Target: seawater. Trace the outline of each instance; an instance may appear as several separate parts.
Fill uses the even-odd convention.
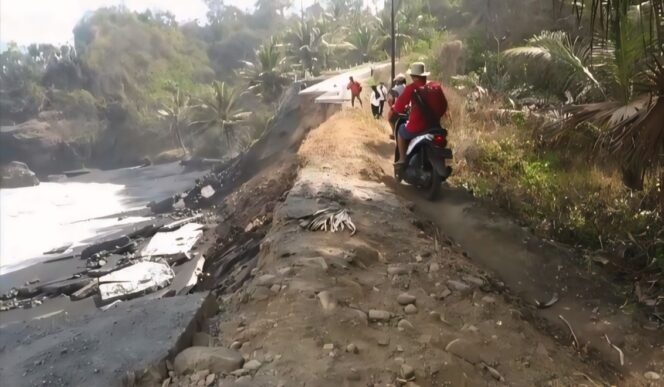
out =
[[[122,193],[125,187],[119,184],[70,182],[60,183],[45,182],[37,186],[11,189],[0,189],[0,275],[28,265],[29,261],[42,255],[46,251],[69,244],[76,245],[87,239],[103,234],[103,231],[119,225],[141,221],[147,218],[129,217],[120,220],[114,217],[108,218],[103,217],[130,210]]]
[[[192,187],[196,179],[204,175],[207,171],[188,171],[176,162],[142,168],[136,167],[102,171],[94,170],[88,174],[59,182],[44,182],[37,186],[12,189],[0,189],[0,274],[16,270],[42,260],[44,252],[69,244],[75,245],[89,243],[90,238],[103,236],[116,230],[120,226],[150,219],[139,217],[130,217],[119,219],[114,214],[144,208],[149,201],[160,200],[185,191]]]

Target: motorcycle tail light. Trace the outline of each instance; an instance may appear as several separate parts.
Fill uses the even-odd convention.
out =
[[[447,145],[447,141],[444,135],[434,135],[433,139],[433,143],[438,146],[443,147],[444,147]]]

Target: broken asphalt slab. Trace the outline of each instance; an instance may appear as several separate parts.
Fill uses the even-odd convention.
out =
[[[99,289],[102,301],[106,302],[118,299],[130,298],[145,293],[149,293],[167,286],[172,280],[175,275],[172,269],[166,263],[156,262],[142,261],[128,267],[118,270],[99,278]]]
[[[172,231],[160,231],[153,236],[148,244],[143,250],[141,254],[144,257],[162,257],[184,255],[188,254],[203,233],[203,225],[196,223],[187,223],[180,226],[176,229]]]
[[[106,311],[98,311],[73,319],[63,314],[40,320],[0,327],[0,377],[6,386],[33,385],[66,386],[120,386],[128,375],[139,384],[162,379],[166,375],[165,359],[173,360],[176,354],[191,344],[193,335],[199,322],[217,311],[214,297],[201,293],[193,295],[172,297],[155,300],[138,299],[120,303]]]

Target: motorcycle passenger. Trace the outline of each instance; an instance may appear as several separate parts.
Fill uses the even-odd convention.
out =
[[[394,166],[402,170],[406,162],[406,154],[408,143],[415,137],[428,130],[440,127],[440,120],[447,112],[448,103],[441,86],[438,82],[427,81],[427,76],[431,74],[425,71],[425,64],[421,62],[416,62],[411,64],[407,74],[411,76],[413,82],[407,85],[392,107],[391,115],[404,114],[410,105],[410,114],[407,122],[398,128],[397,142],[399,157]]]
[[[393,83],[393,87],[389,90],[387,99],[387,103],[391,113],[388,113],[388,121],[393,132],[390,135],[390,139],[395,139],[394,134],[398,128],[395,127],[400,117],[398,114],[393,114],[391,109],[394,104],[398,98],[403,92],[405,88],[407,83],[405,75],[400,73],[395,76]]]
[[[400,73],[395,76],[394,83],[392,90],[396,91],[395,92],[397,97],[401,95],[403,92],[406,86],[407,82],[405,75],[401,73]]]

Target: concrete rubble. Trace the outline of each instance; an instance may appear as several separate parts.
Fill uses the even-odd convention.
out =
[[[144,257],[169,257],[187,255],[202,234],[203,225],[196,223],[188,223],[173,231],[159,232],[153,236],[147,246],[142,250],[141,255]]]
[[[143,261],[99,278],[99,289],[102,301],[106,302],[118,299],[133,297],[145,292],[145,293],[155,291],[165,287],[172,281],[175,275],[172,269],[167,264],[160,262],[155,262]]]
[[[70,265],[75,274],[59,278],[51,276],[47,282],[36,281],[12,288],[5,287],[5,294],[0,294],[0,312],[16,309],[27,309],[37,307],[54,298],[63,295],[69,296],[71,301],[79,301],[89,297],[94,297],[98,306],[117,299],[126,299],[150,293],[166,288],[159,296],[175,291],[175,294],[185,294],[197,284],[202,271],[205,260],[203,256],[194,252],[196,246],[204,232],[203,213],[194,214],[189,210],[170,216],[174,221],[164,217],[132,226],[130,230],[110,236],[85,246],[76,247],[66,246],[47,252],[55,256],[44,264],[79,258],[85,262],[83,270],[77,264]]]

